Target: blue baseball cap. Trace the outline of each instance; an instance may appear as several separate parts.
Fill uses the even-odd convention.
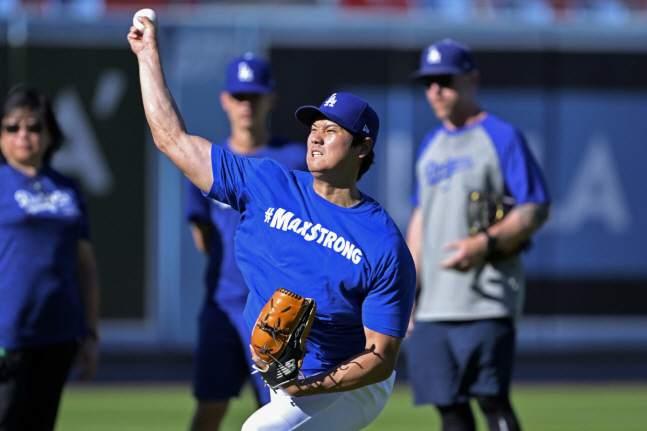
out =
[[[379,128],[379,117],[366,101],[352,94],[343,92],[339,92],[333,94],[326,99],[319,108],[312,106],[304,106],[299,108],[295,113],[297,120],[306,125],[311,126],[318,114],[322,115],[346,129],[353,134],[365,137],[370,137],[375,145]]]
[[[224,90],[232,94],[243,93],[269,93],[273,91],[275,83],[271,67],[267,61],[250,53],[246,53],[241,57],[230,62],[227,68],[226,78]]]
[[[436,42],[429,46],[422,52],[420,60],[420,69],[413,73],[412,78],[419,79],[427,76],[440,75],[453,75],[466,73],[475,69],[474,59],[470,48],[453,40],[447,38]]]

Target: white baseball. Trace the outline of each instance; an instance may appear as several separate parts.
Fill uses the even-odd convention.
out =
[[[145,8],[136,12],[133,18],[133,24],[136,28],[142,32],[144,31],[144,24],[139,21],[136,17],[142,16],[147,17],[152,23],[157,28],[157,19],[155,11],[149,8]]]

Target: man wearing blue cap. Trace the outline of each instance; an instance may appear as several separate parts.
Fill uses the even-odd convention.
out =
[[[378,203],[358,190],[357,181],[370,166],[379,128],[378,116],[367,102],[349,93],[334,93],[319,106],[304,106],[296,112],[296,119],[310,127],[306,160],[309,172],[290,170],[273,160],[242,157],[226,151],[200,137],[187,134],[181,117],[164,81],[154,27],[147,18],[141,18],[146,28],[141,32],[132,26],[127,39],[138,59],[144,109],[156,144],[194,184],[212,198],[228,204],[242,214],[235,236],[236,260],[250,291],[244,313],[250,332],[262,308],[279,286],[317,302],[316,316],[307,339],[306,352],[301,369],[306,377],[271,392],[271,402],[258,410],[244,423],[242,430],[324,430],[351,431],[363,429],[378,416],[388,401],[395,377],[394,370],[402,341],[406,333],[415,290],[415,267],[406,243],[392,219]]]
[[[415,168],[417,183],[413,197],[414,209],[407,232],[407,241],[415,261],[420,288],[410,326],[411,331],[407,345],[407,361],[415,404],[434,404],[441,414],[443,431],[474,431],[475,425],[469,399],[476,398],[491,431],[518,431],[520,427],[509,399],[517,321],[522,311],[524,291],[524,278],[518,251],[547,219],[549,204],[548,192],[539,168],[529,151],[520,130],[479,107],[476,97],[479,76],[469,47],[445,38],[423,50],[419,69],[412,76],[424,84],[425,94],[441,125],[424,138]],[[501,221],[470,232],[469,196],[495,196],[514,205]]]
[[[195,353],[192,383],[194,396],[198,402],[191,426],[191,431],[217,430],[226,412],[230,398],[238,396],[244,383],[250,379],[259,407],[271,401],[269,392],[259,374],[251,374],[252,361],[248,351],[249,331],[242,316],[249,290],[235,260],[234,236],[241,214],[228,205],[205,197],[198,188],[186,179],[186,188],[184,210],[197,249],[208,256],[205,297],[199,316],[198,342]],[[276,98],[273,74],[268,61],[248,53],[229,62],[226,71],[225,84],[220,96],[221,105],[230,122],[230,136],[220,143],[220,147],[235,154],[257,158],[270,157],[290,169],[306,170],[304,144],[287,141],[270,133],[268,119]]]

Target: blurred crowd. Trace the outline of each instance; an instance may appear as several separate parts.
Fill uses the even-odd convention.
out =
[[[464,21],[477,21],[515,19],[544,24],[590,21],[611,25],[624,25],[632,22],[644,20],[647,15],[647,0],[1,0],[0,5],[0,17],[28,15],[47,17],[70,16],[81,18],[96,19],[115,13],[120,13],[146,7],[161,9],[171,6],[189,6],[197,10],[204,5],[226,4],[311,5],[324,7],[378,9],[398,9],[406,12],[426,11],[436,12],[445,18],[459,22]]]
[[[412,10],[429,10],[437,12],[446,18],[458,21],[485,21],[513,19],[542,24],[588,22],[592,21],[612,25],[622,25],[635,21],[643,20],[647,10],[647,0],[339,0],[339,4],[349,6],[373,7],[386,5]]]

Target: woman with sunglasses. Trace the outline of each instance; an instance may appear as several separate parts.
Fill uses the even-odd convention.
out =
[[[0,291],[0,430],[53,430],[62,390],[77,356],[79,361],[81,379],[89,378],[95,371],[98,359],[98,324],[99,290],[98,273],[92,245],[89,240],[89,225],[84,198],[75,183],[52,169],[48,162],[64,140],[47,97],[38,89],[21,86],[10,91],[2,105],[0,139]]]

